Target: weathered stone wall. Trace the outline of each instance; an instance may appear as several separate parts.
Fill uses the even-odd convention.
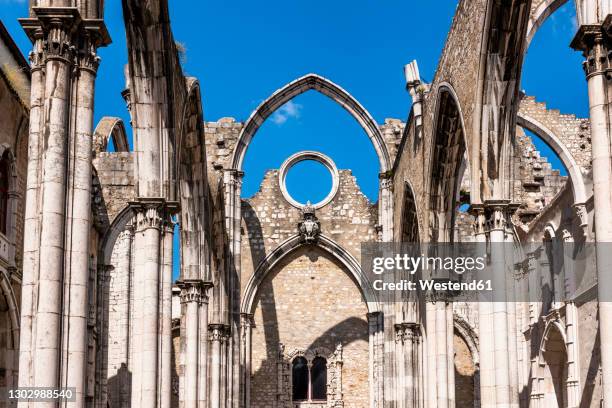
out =
[[[29,67],[23,64],[21,55],[16,56],[18,60],[5,48],[7,39],[3,38],[0,42],[0,53],[3,63],[0,67],[0,112],[0,143],[3,147],[2,151],[9,149],[14,158],[15,180],[16,184],[14,190],[17,194],[17,202],[14,213],[8,216],[14,217],[15,229],[15,262],[20,275],[21,274],[23,251],[23,226],[25,203],[25,196],[28,156],[29,122]],[[16,295],[20,295],[20,288],[16,285]],[[3,25],[0,30],[4,30]]]
[[[291,347],[305,349],[321,345],[333,352],[338,342],[344,346],[343,382],[346,407],[365,407],[369,405],[366,307],[359,289],[346,270],[321,250],[307,247],[298,250],[287,258],[269,274],[259,288],[253,334],[252,407],[270,407],[275,397],[278,385],[276,360],[280,341],[288,351]],[[259,191],[251,198],[242,201],[242,227],[241,278],[242,292],[257,265],[281,243],[297,233],[297,226],[302,217],[302,211],[290,205],[282,195],[278,181],[278,170],[270,170],[265,175]],[[359,260],[361,242],[376,241],[377,208],[362,193],[350,171],[339,170],[339,191],[329,204],[316,211],[323,234],[332,239]]]
[[[523,96],[520,103],[519,110],[519,115],[533,119],[550,131],[560,140],[558,141],[567,148],[578,165],[587,173],[591,170],[592,165],[591,161],[592,153],[590,125],[589,119],[582,118],[578,118],[573,114],[562,114],[558,109],[548,109],[545,103],[539,102],[532,96]]]
[[[514,163],[513,200],[520,204],[516,219],[522,227],[532,221],[534,217],[541,213],[544,208],[549,205],[566,183],[568,178],[560,175],[559,170],[554,170],[546,157],[541,156],[540,152],[536,149],[530,137],[525,134],[520,127],[516,129],[516,138]]]
[[[136,195],[134,180],[133,152],[101,152],[93,159],[93,165],[95,169],[93,184],[93,196],[92,211],[94,211],[95,221],[99,226],[105,227],[109,226],[118,214],[127,206],[128,202],[133,201]]]
[[[282,242],[297,233],[297,224],[302,218],[301,211],[288,203],[282,195],[278,181],[278,170],[270,170],[265,175],[259,191],[251,198],[242,201],[242,208],[241,281],[243,290],[248,280],[259,263]],[[321,223],[321,232],[351,253],[356,259],[360,259],[361,242],[374,242],[377,238],[376,228],[378,216],[376,206],[371,204],[359,188],[354,177],[349,170],[340,170],[339,190],[330,203],[317,211],[316,215]]]
[[[267,277],[261,286],[257,299],[252,336],[252,408],[268,408],[274,405],[279,387],[277,365],[279,353],[279,344],[283,344],[285,353],[291,353],[294,349],[307,350],[323,347],[333,352],[340,343],[343,347],[342,386],[346,408],[364,408],[369,406],[368,371],[369,362],[368,343],[367,309],[356,284],[342,266],[327,254],[313,246],[299,249],[283,260]]]

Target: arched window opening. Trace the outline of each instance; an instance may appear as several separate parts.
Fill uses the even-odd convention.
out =
[[[327,363],[325,359],[321,357],[316,357],[313,361],[311,372],[312,372],[312,400],[326,400],[327,396]]]
[[[451,92],[443,89],[439,94],[439,105],[436,122],[435,141],[433,148],[433,156],[431,162],[436,164],[431,166],[430,197],[429,207],[430,211],[430,242],[453,242],[455,238],[455,232],[456,210],[463,172],[466,147],[460,110]]]
[[[474,403],[477,398],[478,387],[479,385],[476,380],[477,370],[476,366],[474,362],[474,357],[465,339],[455,330],[453,339],[454,353],[455,387],[456,402],[459,407],[472,407],[476,405]]]
[[[521,77],[521,88],[525,90],[527,95],[534,95],[542,102],[546,102],[548,109],[559,109],[563,112],[574,113],[581,117],[588,117],[588,98],[584,81],[584,72],[582,68],[583,59],[581,54],[573,50],[568,46],[576,33],[576,15],[575,4],[572,0],[567,2],[555,10],[544,20],[540,22],[540,26],[529,34],[533,39],[528,47],[524,60],[523,71]],[[544,66],[556,66],[555,75],[548,75],[540,68]],[[563,83],[564,87],[559,87],[558,83]]]
[[[563,338],[558,329],[553,328],[549,331],[543,352],[544,365],[544,406],[552,408],[564,408],[568,407],[567,382],[567,354]]]
[[[5,153],[0,161],[0,232],[6,236],[8,232],[9,206],[9,195],[10,173],[10,164],[9,159]]]
[[[418,219],[415,198],[412,189],[407,183],[405,189],[402,222],[402,242],[409,243],[416,243],[420,241],[419,232]]]
[[[308,400],[309,378],[309,373],[307,361],[304,357],[298,357],[293,360],[292,374],[293,388],[293,401],[301,401]]]
[[[311,360],[305,358],[300,356],[295,358],[292,363],[292,400],[295,402],[310,402],[314,401],[318,402],[327,400],[327,361],[325,358],[318,356]]]
[[[375,150],[363,127],[342,106],[319,92],[310,90],[286,102],[272,113],[258,129],[248,147],[243,164],[244,175],[241,193],[241,198],[249,198],[256,194],[271,175],[270,169],[278,169],[287,158],[298,151],[311,150],[321,152],[333,159],[339,169],[350,169],[359,187],[372,203],[378,199],[379,181],[379,161]],[[291,195],[300,201],[318,202],[317,197],[326,197],[331,184],[328,172],[313,163],[304,162],[294,168],[288,181],[288,187],[291,191]]]

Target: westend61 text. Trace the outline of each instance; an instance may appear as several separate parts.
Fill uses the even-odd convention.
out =
[[[431,292],[432,291],[492,291],[492,287],[491,280],[476,280],[468,282],[457,282],[449,280],[431,280],[422,280],[414,281],[402,280],[395,282],[385,282],[382,280],[375,280],[373,283],[374,290],[379,291],[413,291],[418,290]]]

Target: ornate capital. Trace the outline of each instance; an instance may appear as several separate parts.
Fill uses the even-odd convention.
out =
[[[486,234],[496,230],[508,231],[512,225],[512,216],[518,208],[517,203],[511,203],[510,200],[488,200],[480,204],[472,204],[469,211],[474,217],[474,230],[475,234]]]
[[[209,340],[212,342],[219,342],[224,343],[229,337],[229,326],[222,324],[209,324]]]
[[[180,296],[180,300],[182,304],[186,303],[195,302],[199,304],[208,303],[208,296],[207,291],[212,285],[212,283],[197,279],[190,280],[186,279],[184,280],[180,280],[176,282],[177,286],[181,289]]]
[[[240,188],[242,185],[242,179],[245,173],[241,171],[236,169],[231,169],[226,171],[228,172],[227,184],[236,188]]]
[[[588,226],[588,215],[585,203],[576,203],[572,205],[573,209],[580,226],[584,229],[584,228]]]
[[[381,188],[384,189],[392,190],[393,184],[393,180],[391,172],[387,171],[389,172],[380,173],[379,176]]]
[[[393,325],[395,326],[396,334],[395,342],[399,344],[414,343],[420,342],[420,325],[416,323],[408,323],[406,322]]]
[[[100,59],[96,52],[98,47],[110,44],[111,40],[103,20],[95,19],[89,19],[83,20],[77,8],[73,7],[32,7],[33,18],[20,19],[21,25],[33,44],[33,49],[29,56],[30,62],[33,70],[41,69],[47,60],[58,59],[71,64],[76,63],[80,68],[89,69],[95,73],[99,64]]]
[[[169,202],[162,198],[141,198],[136,201],[128,203],[136,214],[136,222],[135,231],[142,231],[151,228],[162,230],[167,230],[169,224],[173,225],[172,216],[178,209],[178,204],[174,202]]]
[[[608,15],[602,24],[590,24],[580,26],[575,36],[570,45],[574,49],[582,52],[586,59],[583,63],[583,67],[588,78],[593,75],[600,74],[605,74],[609,77],[612,69],[611,57],[608,52],[612,49],[612,15]]]
[[[241,313],[240,316],[241,322],[241,326],[244,327],[249,327],[249,328],[254,326],[254,315],[251,313]]]

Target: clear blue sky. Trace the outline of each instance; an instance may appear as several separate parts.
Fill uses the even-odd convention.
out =
[[[228,1],[183,1],[169,2],[175,39],[186,46],[185,72],[201,81],[205,120],[210,121],[229,116],[244,121],[256,106],[278,88],[297,77],[312,72],[328,77],[354,95],[380,124],[388,117],[407,119],[411,101],[404,87],[403,64],[417,58],[423,79],[431,80],[457,4],[456,0],[425,1],[389,0],[382,2],[358,0],[306,0]],[[319,150],[331,157],[341,169],[351,168],[364,192],[371,200],[376,200],[378,165],[373,148],[360,127],[344,110],[324,97],[312,91],[296,98],[268,120],[259,131],[246,156],[244,197],[255,194],[266,169],[278,168],[289,155],[303,149]],[[576,29],[572,0],[545,23],[534,39],[525,60],[522,83],[524,90],[552,108],[586,117],[588,110],[585,78],[581,66],[582,57],[568,47]],[[105,1],[106,11],[105,19],[114,43],[99,52],[102,59],[96,91],[96,123],[103,115],[120,116],[128,124],[128,116],[120,93],[124,86],[123,67],[127,60],[121,6],[121,1]],[[302,201],[326,195],[329,183],[323,171],[300,171],[296,167],[296,174],[290,174],[289,189]],[[29,51],[30,45],[15,19],[27,15],[27,2],[23,0],[0,0],[0,16],[24,53]],[[535,142],[556,168],[563,170],[559,161],[542,142]],[[306,165],[301,170],[314,167]]]

